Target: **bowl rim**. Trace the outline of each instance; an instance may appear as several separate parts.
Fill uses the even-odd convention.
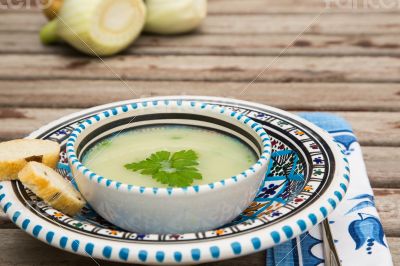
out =
[[[249,178],[263,169],[267,170],[271,155],[271,144],[269,136],[260,124],[242,114],[213,104],[196,101],[180,100],[167,100],[159,100],[145,101],[138,103],[127,104],[106,110],[87,119],[78,126],[71,134],[66,143],[66,152],[68,161],[71,167],[78,171],[87,179],[94,184],[121,192],[139,194],[168,196],[175,195],[190,195],[194,193],[207,193],[240,184],[242,180]],[[136,111],[142,109],[149,109],[162,106],[167,107],[176,107],[181,108],[184,114],[186,110],[194,110],[202,112],[210,112],[237,121],[246,126],[248,130],[255,132],[260,139],[261,145],[261,154],[257,156],[258,160],[253,164],[242,172],[238,174],[212,183],[197,185],[193,185],[186,187],[149,187],[133,185],[114,180],[97,174],[89,169],[77,158],[76,149],[78,136],[99,122],[118,116],[122,114]]]
[[[242,256],[261,251],[284,242],[305,232],[324,220],[337,206],[343,200],[348,188],[350,177],[348,162],[342,149],[330,134],[303,118],[279,109],[265,105],[241,100],[207,96],[179,96],[160,96],[152,98],[146,98],[134,99],[97,106],[74,113],[55,120],[29,134],[28,138],[42,138],[44,133],[50,130],[54,130],[61,123],[72,121],[81,116],[93,115],[101,110],[133,102],[146,101],[157,99],[185,99],[214,102],[212,104],[223,104],[269,112],[273,111],[287,119],[292,119],[297,123],[310,128],[314,135],[322,139],[333,153],[335,158],[335,172],[332,178],[332,182],[323,194],[305,209],[278,223],[267,226],[259,230],[217,240],[212,240],[204,242],[174,243],[157,242],[156,244],[146,243],[126,243],[119,241],[105,240],[66,230],[58,224],[54,224],[35,214],[27,205],[22,203],[13,189],[14,182],[10,181],[0,182],[0,192],[6,196],[0,201],[0,206],[4,209],[7,216],[21,229],[42,242],[72,253],[84,256],[90,256],[94,258],[128,263],[149,264],[167,264],[176,265],[212,262]],[[220,251],[217,258],[210,256],[212,246]],[[105,248],[109,251],[111,246],[113,251],[110,257],[105,257],[102,252]],[[241,248],[241,253],[234,253],[232,244],[238,244]],[[200,251],[201,257],[192,258],[193,250]],[[173,260],[176,253],[183,255],[180,261]],[[95,247],[93,253],[86,251],[85,246]],[[142,260],[140,251],[146,252],[146,259]],[[60,244],[61,239],[66,240],[67,246]],[[288,229],[292,229],[294,234],[288,235]],[[162,255],[163,261],[158,260],[158,254]],[[120,257],[121,252],[128,257]],[[321,212],[322,208],[329,212]]]

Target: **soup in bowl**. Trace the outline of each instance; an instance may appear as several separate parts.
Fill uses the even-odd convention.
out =
[[[67,155],[72,172],[80,191],[91,206],[103,217],[112,223],[126,230],[144,233],[182,233],[202,231],[219,227],[231,221],[243,211],[253,200],[266,173],[270,157],[271,148],[269,137],[260,124],[238,113],[224,109],[215,105],[189,101],[170,101],[166,100],[131,104],[108,110],[93,116],[78,126],[71,135],[67,143]]]

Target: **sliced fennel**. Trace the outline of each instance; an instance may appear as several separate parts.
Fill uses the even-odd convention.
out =
[[[178,34],[188,32],[193,30],[199,26],[207,14],[207,0],[146,0],[147,11],[147,15],[145,27],[145,31],[160,34]]]
[[[142,0],[65,0],[56,18],[44,27],[40,33],[41,39],[44,44],[49,44],[61,39],[82,52],[93,55],[111,55],[121,51],[131,44],[138,36],[143,28],[146,16],[146,8]]]

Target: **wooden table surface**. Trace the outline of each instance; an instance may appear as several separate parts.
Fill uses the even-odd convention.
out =
[[[0,17],[0,140],[20,138],[48,122],[81,109],[109,102],[148,96],[185,94],[223,96],[253,101],[292,111],[330,111],[343,116],[352,124],[362,146],[369,175],[376,197],[376,202],[395,263],[400,264],[400,83],[400,7],[370,7],[359,5],[336,5],[333,1],[327,10],[322,0],[209,0],[209,15],[202,27],[194,34],[173,37],[143,36],[123,54],[105,59],[107,66],[98,59],[80,55],[64,45],[45,47],[38,41],[38,30],[46,21],[36,8],[4,8],[6,1],[1,0]],[[92,260],[67,253],[48,246],[34,239],[18,229],[0,213],[0,265],[96,265]],[[265,265],[264,252],[213,265]],[[124,79],[134,92],[116,77],[115,72]],[[265,69],[252,85],[246,85]],[[100,260],[100,265],[117,265]]]

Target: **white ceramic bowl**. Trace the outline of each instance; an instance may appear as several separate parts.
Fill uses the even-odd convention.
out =
[[[83,122],[71,135],[67,143],[67,156],[73,174],[81,192],[90,205],[103,217],[112,223],[126,230],[144,233],[182,233],[202,231],[219,227],[232,220],[242,212],[253,200],[266,173],[270,157],[271,147],[268,135],[259,124],[241,114],[223,109],[218,106],[191,101],[177,101],[163,100],[129,104],[102,112]],[[244,169],[235,176],[214,183],[183,188],[155,188],[134,186],[111,180],[106,177],[100,176],[88,169],[81,163],[81,159],[90,146],[102,139],[113,134],[140,126],[150,126],[155,124],[188,125],[205,127],[214,130],[219,130],[236,137],[248,145],[258,156],[258,161],[248,169]]]

